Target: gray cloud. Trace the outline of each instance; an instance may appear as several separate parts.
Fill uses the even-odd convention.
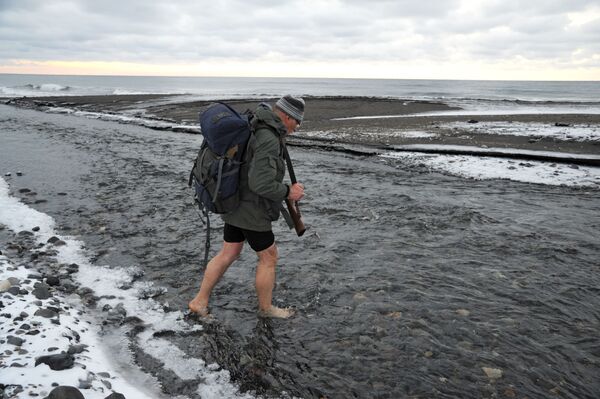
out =
[[[249,0],[208,1],[86,0],[0,0],[0,60],[6,62],[13,59],[46,60],[79,60],[145,62],[193,62],[224,59],[255,60],[269,56],[291,61],[365,60],[390,61],[418,59],[449,60],[458,53],[468,59],[509,60],[514,57],[555,60],[565,63],[571,62],[574,52],[589,58],[600,53],[600,21],[591,21],[583,25],[571,26],[568,13],[584,11],[595,5],[596,1],[578,0],[531,0],[527,2],[504,0],[471,1],[451,0],[428,1],[398,0],[295,1]]]

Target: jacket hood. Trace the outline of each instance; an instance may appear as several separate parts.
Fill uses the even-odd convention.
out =
[[[255,112],[257,119],[257,129],[263,127],[267,127],[276,132],[281,136],[285,136],[287,134],[287,130],[285,126],[277,114],[273,112],[271,107],[265,103],[260,103]]]

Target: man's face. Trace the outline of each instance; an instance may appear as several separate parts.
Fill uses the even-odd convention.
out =
[[[284,114],[283,122],[289,135],[298,129],[300,125],[300,123],[293,118],[284,113],[283,116]]]

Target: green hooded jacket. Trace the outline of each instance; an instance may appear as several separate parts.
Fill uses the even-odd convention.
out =
[[[224,222],[240,228],[256,231],[271,231],[271,222],[278,219],[285,199],[288,192],[288,186],[283,183],[285,172],[285,163],[282,148],[282,140],[288,132],[279,116],[275,114],[267,104],[260,104],[255,113],[258,121],[255,132],[248,149],[250,161],[242,166],[240,181],[240,206],[231,213],[221,215]]]

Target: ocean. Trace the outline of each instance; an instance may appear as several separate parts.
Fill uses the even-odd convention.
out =
[[[35,96],[44,96],[144,94],[178,94],[187,97],[191,100],[206,99],[210,100],[240,98],[277,97],[288,93],[307,96],[360,96],[397,98],[413,100],[440,101],[469,110],[526,109],[536,112],[563,112],[600,113],[600,82],[499,81],[451,80],[322,79],[312,78],[242,78],[97,76],[41,75],[0,74],[0,97]]]

